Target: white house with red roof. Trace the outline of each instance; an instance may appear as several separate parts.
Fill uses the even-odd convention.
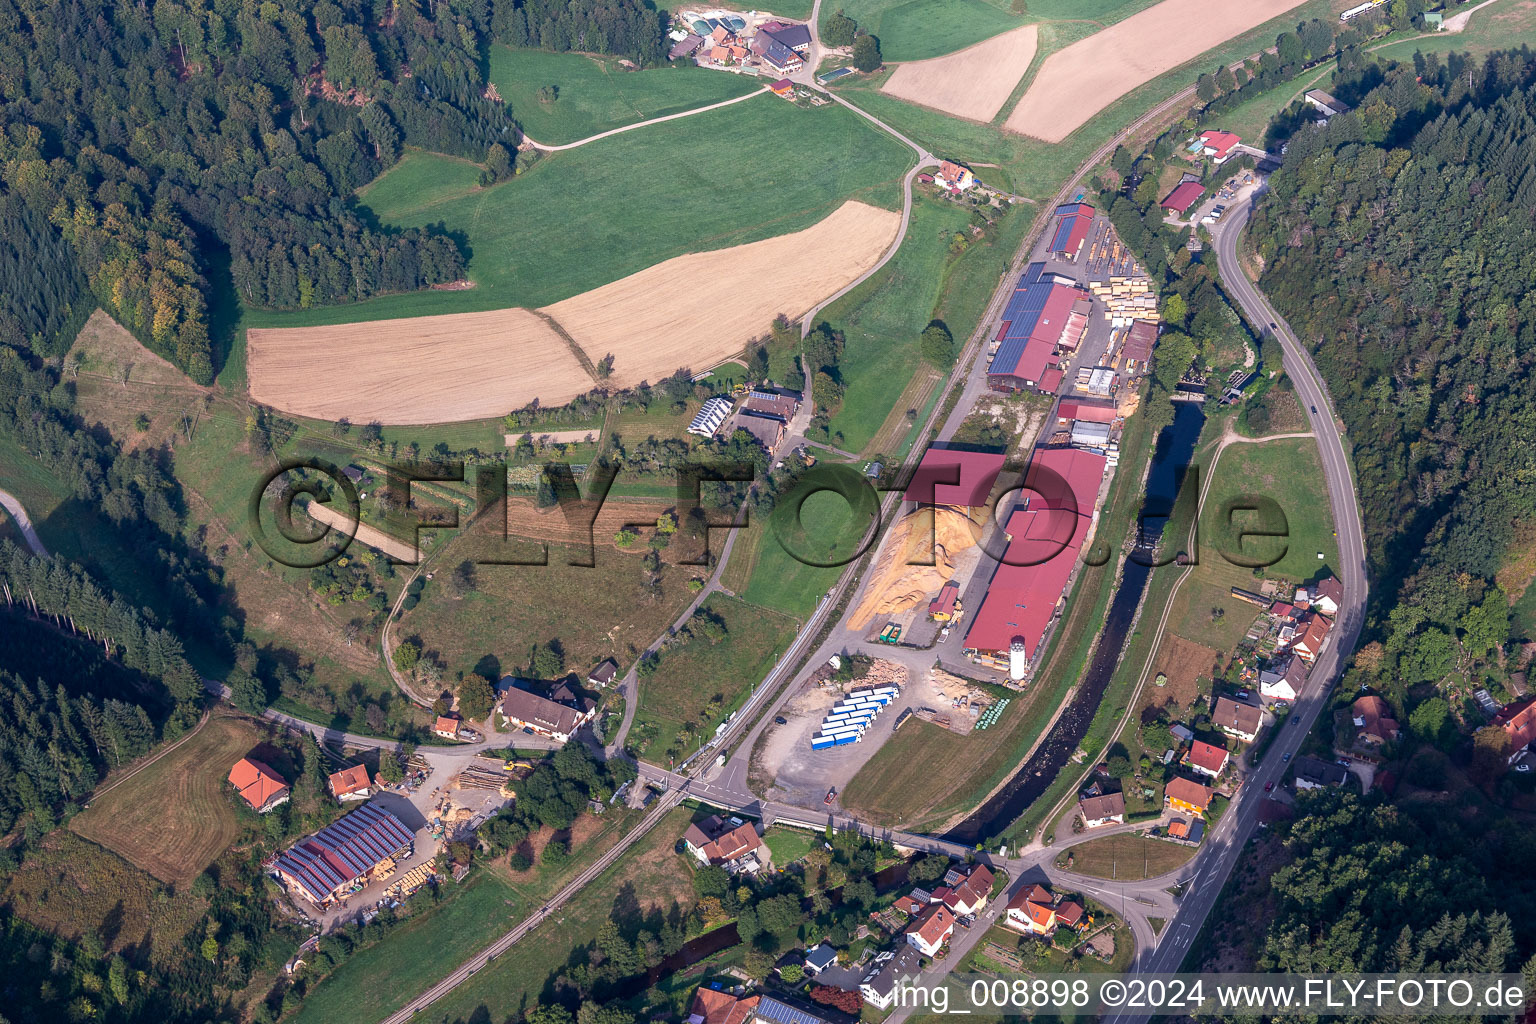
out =
[[[953,868],[944,876],[944,884],[933,892],[932,899],[946,905],[958,916],[971,916],[984,908],[989,898],[995,875],[987,866],[977,864],[965,869]]]
[[[1225,749],[1203,741],[1196,740],[1192,744],[1182,763],[1199,773],[1214,778],[1218,777],[1227,765],[1230,754]]]
[[[1007,905],[1003,923],[1014,930],[1034,935],[1049,936],[1059,927],[1079,928],[1088,920],[1086,910],[1074,900],[1059,898],[1047,888],[1037,883],[1022,888]]]
[[[1531,743],[1536,740],[1536,695],[1529,695],[1507,705],[1494,716],[1492,724],[1503,731],[1510,740],[1508,763],[1513,763],[1521,757]]]
[[[915,918],[909,923],[906,932],[907,943],[928,957],[934,957],[949,940],[953,933],[955,924],[955,914],[943,903],[931,903]]]
[[[1202,154],[1212,158],[1214,164],[1219,165],[1223,163],[1233,155],[1233,149],[1242,141],[1238,135],[1228,132],[1216,130],[1203,132],[1199,137]]]

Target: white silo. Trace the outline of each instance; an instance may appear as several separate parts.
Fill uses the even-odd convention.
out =
[[[1010,645],[1009,674],[1011,680],[1022,681],[1026,674],[1028,659],[1024,639],[1015,637]]]

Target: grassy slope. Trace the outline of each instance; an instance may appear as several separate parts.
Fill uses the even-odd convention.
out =
[[[558,638],[564,648],[570,670],[584,673],[606,656],[626,665],[661,634],[692,597],[685,589],[688,567],[663,564],[661,593],[652,596],[643,588],[642,547],[622,553],[599,537],[594,554],[594,568],[568,565],[576,550],[550,544],[547,566],[479,565],[476,591],[456,600],[449,592],[442,575],[427,584],[418,607],[404,614],[395,631],[401,637],[421,636],[425,650],[436,651],[449,668],[444,677],[454,679],[458,672],[514,672],[527,662],[530,646]],[[445,555],[443,565],[452,566],[475,551],[463,545]],[[528,550],[518,556],[531,559],[537,549],[532,545],[520,545]]]
[[[641,746],[639,757],[659,764],[686,721],[696,723],[695,738],[712,736],[715,726],[741,704],[787,646],[795,633],[795,622],[788,617],[749,605],[740,599],[717,594],[705,601],[705,608],[721,616],[730,634],[716,645],[700,638],[667,650],[656,673],[640,679],[640,698],[631,738]],[[724,698],[719,716],[706,722],[702,716],[706,703],[717,694]],[[685,755],[697,744],[685,743]]]
[[[673,848],[692,817],[687,808],[675,808],[613,866],[564,905],[555,919],[547,922],[432,1007],[432,1020],[477,1019],[481,1008],[495,1008],[483,1019],[497,1019],[539,1001],[544,987],[565,970],[569,956],[595,939],[600,925],[629,894],[645,909],[658,908],[665,912],[674,900],[687,904],[692,898],[689,874]]]
[[[910,163],[907,149],[840,106],[805,109],[767,97],[547,156],[518,178],[485,189],[474,184],[479,170],[458,160],[414,151],[360,193],[383,223],[399,226],[438,224],[462,233],[473,253],[468,270],[474,289],[417,293],[298,313],[247,312],[246,326],[293,326],[549,304],[685,253],[716,249],[804,229],[851,197],[891,208],[899,202],[898,181]]]
[[[625,71],[614,61],[578,54],[516,49],[496,43],[489,51],[489,77],[523,129],[534,139],[549,146],[568,143],[621,126],[710,104],[749,93],[763,86],[758,80],[727,73],[712,72],[686,62],[640,71]],[[547,85],[558,88],[557,99],[549,104],[539,101],[538,92]]]
[[[236,838],[240,825],[227,793],[227,768],[265,738],[246,718],[220,715],[211,719],[178,747],[92,801],[90,807],[73,818],[69,827],[82,836],[106,846],[163,881],[179,884],[189,881],[207,867]],[[167,803],[165,795],[174,793],[175,799]]]
[[[860,505],[856,510],[837,492],[821,492],[806,500],[800,508],[800,531],[788,522],[776,526],[772,520],[756,522],[755,537],[737,540],[755,545],[755,564],[748,587],[739,593],[746,601],[802,618],[809,616],[825,592],[835,584],[847,562],[859,554],[859,546],[878,507],[878,495],[868,487],[859,492]],[[844,560],[840,566],[819,566],[807,564],[792,551],[817,561]],[[776,514],[787,518],[790,512],[786,506]]]
[[[1326,492],[1322,486],[1320,462],[1315,441],[1309,437],[1230,445],[1221,454],[1208,494],[1203,520],[1204,558],[1220,562],[1219,545],[1235,549],[1237,540],[1220,516],[1222,504],[1230,498],[1251,494],[1269,497],[1278,503],[1286,518],[1290,539],[1247,538],[1241,546],[1245,554],[1268,559],[1284,548],[1286,554],[1266,570],[1267,575],[1305,581],[1325,569],[1335,570],[1339,562]],[[1247,521],[1255,524],[1256,518],[1250,513]]]

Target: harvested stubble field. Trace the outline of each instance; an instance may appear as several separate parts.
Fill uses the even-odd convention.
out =
[[[373,548],[400,561],[413,564],[418,560],[419,554],[414,544],[394,537],[369,524],[357,521],[345,512],[326,504],[311,501],[305,508],[310,517],[339,531],[344,534],[351,533],[355,541]]]
[[[225,792],[228,768],[264,739],[262,731],[248,718],[216,713],[195,733],[165,754],[115,785],[109,777],[106,792],[92,800],[90,806],[72,819],[69,827],[83,837],[108,848],[163,881],[175,884],[186,883],[203,871],[239,834],[239,822]]]
[[[701,371],[739,353],[777,314],[800,315],[820,299],[848,284],[875,264],[893,242],[900,223],[900,214],[850,200],[817,224],[800,231],[729,248],[680,256],[543,309],[596,361],[611,352],[615,357],[612,383],[624,387],[657,380],[685,366]]]
[[[253,400],[290,413],[321,419],[392,424],[420,424],[495,417],[537,399],[546,405],[561,405],[592,387],[594,382],[563,338],[543,319],[527,309],[511,309],[322,326],[248,330],[247,345],[249,388]]]
[[[1030,23],[954,53],[941,57],[899,65],[880,89],[886,94],[960,117],[989,123],[1000,111],[1034,59],[1038,41],[1038,26]]]
[[[1305,0],[1256,0],[1212,5],[1208,0],[1166,0],[1048,56],[1030,86],[1005,123],[1006,129],[1054,143],[1063,141],[1096,114],[1133,89],[1223,43],[1301,5]]]

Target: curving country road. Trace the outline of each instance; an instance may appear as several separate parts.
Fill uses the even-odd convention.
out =
[[[1317,439],[1333,518],[1337,528],[1344,596],[1333,632],[1313,667],[1288,720],[1301,724],[1285,726],[1207,840],[1211,847],[1190,863],[1198,865],[1175,917],[1169,921],[1159,945],[1137,956],[1132,972],[1164,973],[1178,971],[1256,826],[1265,783],[1278,782],[1285,772],[1284,755],[1294,753],[1328,703],[1328,697],[1358,639],[1363,624],[1368,588],[1361,516],[1341,427],[1319,372],[1306,348],[1244,271],[1237,255],[1237,242],[1251,214],[1251,196],[1234,205],[1213,230],[1221,281],[1257,330],[1272,332],[1282,345],[1284,369],[1291,378]],[[1134,1015],[1126,1013],[1106,1018],[1113,1024],[1131,1020]]]

